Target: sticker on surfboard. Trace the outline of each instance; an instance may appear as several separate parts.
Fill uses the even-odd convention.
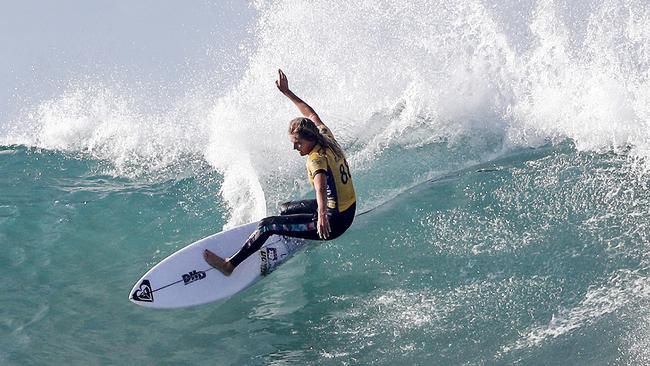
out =
[[[143,279],[138,288],[132,293],[132,299],[136,301],[150,302],[154,302],[153,292],[149,280]]]

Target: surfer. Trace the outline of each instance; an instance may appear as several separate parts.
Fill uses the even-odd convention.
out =
[[[356,205],[356,198],[349,167],[343,152],[333,135],[314,110],[289,89],[287,77],[282,70],[278,70],[277,88],[294,103],[303,116],[291,120],[289,126],[289,139],[301,156],[307,156],[307,167],[308,177],[316,192],[316,199],[287,202],[281,205],[279,216],[273,216],[262,219],[255,230],[237,253],[225,259],[208,250],[203,253],[205,261],[226,275],[230,275],[239,264],[262,247],[266,240],[273,234],[314,240],[332,240],[344,233],[351,225],[355,215]]]

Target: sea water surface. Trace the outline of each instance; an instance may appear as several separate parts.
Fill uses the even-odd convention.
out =
[[[494,1],[318,1],[280,0],[252,2],[257,15],[238,81],[213,95],[208,85],[193,87],[164,107],[154,104],[144,88],[90,78],[68,81],[57,96],[17,107],[20,112],[0,121],[0,361],[4,365],[106,364],[295,365],[644,365],[650,363],[650,196],[649,189],[650,125],[650,5],[635,0],[571,2],[544,0],[504,4]],[[187,309],[153,312],[128,301],[129,289],[146,270],[175,251],[209,234],[272,214],[284,200],[313,196],[301,159],[286,137],[286,125],[298,112],[272,85],[279,66],[287,73],[291,88],[318,111],[346,150],[359,200],[359,213],[348,233],[333,241],[312,244],[254,287],[225,301]]]

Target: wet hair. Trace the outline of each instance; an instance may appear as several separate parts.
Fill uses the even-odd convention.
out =
[[[341,147],[334,139],[326,135],[322,134],[315,124],[311,119],[304,117],[298,117],[290,121],[289,128],[289,134],[295,134],[299,137],[311,141],[315,141],[324,149],[330,149],[337,158],[344,159],[345,156]]]

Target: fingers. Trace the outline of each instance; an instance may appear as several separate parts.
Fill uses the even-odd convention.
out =
[[[323,240],[327,240],[329,237],[329,231],[328,233],[327,229],[323,228],[324,229],[319,230],[318,234],[321,239]]]
[[[276,87],[281,91],[288,89],[288,84],[286,76],[282,71],[281,69],[278,69],[278,79],[274,82],[276,83]]]
[[[285,84],[286,86],[287,82],[287,78],[286,76],[281,69],[278,69],[278,81],[280,85]]]
[[[330,235],[331,231],[330,225],[328,220],[327,222],[326,220],[325,225],[325,239],[328,239]]]
[[[330,237],[331,232],[331,228],[328,220],[322,220],[326,222],[319,222],[317,226],[317,231],[318,235],[321,239],[326,240]]]

